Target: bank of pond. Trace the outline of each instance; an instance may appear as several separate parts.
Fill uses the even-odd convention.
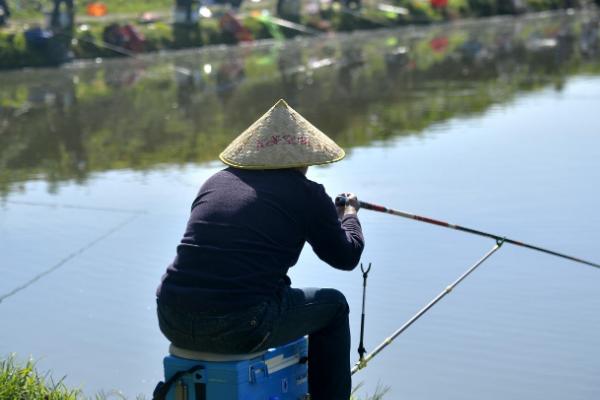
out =
[[[192,21],[184,21],[147,13],[139,18],[113,20],[109,18],[98,20],[86,18],[84,23],[77,23],[72,15],[73,22],[46,28],[36,24],[14,24],[8,27],[0,27],[0,69],[10,69],[26,67],[55,66],[76,59],[94,59],[112,57],[132,57],[144,53],[223,44],[228,45],[264,39],[284,39],[302,35],[315,35],[331,32],[344,32],[420,24],[429,24],[468,18],[487,17],[497,15],[515,15],[530,12],[579,8],[588,9],[595,8],[594,3],[574,0],[395,0],[393,4],[350,2],[320,2],[306,7],[297,17],[276,18],[266,9],[253,9],[234,13],[228,8],[219,7]]]
[[[52,400],[80,400],[89,399],[89,396],[85,396],[82,390],[78,388],[72,388],[64,384],[64,378],[58,379],[52,376],[50,372],[41,373],[37,370],[35,362],[30,359],[24,362],[17,361],[14,355],[10,355],[4,359],[0,358],[0,399],[24,399],[33,400],[37,399]],[[373,395],[369,395],[359,398],[354,396],[349,400],[379,400],[383,399],[388,390],[380,386]],[[100,392],[91,398],[95,400],[104,400],[116,397],[125,400],[127,399],[119,393],[106,392]],[[136,397],[141,400],[150,397],[142,394]],[[361,385],[359,384],[355,390]]]

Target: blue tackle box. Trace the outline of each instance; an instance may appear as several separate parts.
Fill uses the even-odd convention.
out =
[[[303,337],[286,345],[250,355],[240,356],[227,356],[194,352],[170,346],[170,355],[164,358],[165,382],[178,374],[165,396],[167,400],[308,400],[308,367],[307,363],[308,345],[307,337]]]

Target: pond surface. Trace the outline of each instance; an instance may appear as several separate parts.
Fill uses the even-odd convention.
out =
[[[92,395],[102,390],[111,398],[144,396],[148,399],[162,372],[161,361],[169,346],[157,328],[153,293],[183,233],[191,202],[201,182],[223,166],[215,160],[225,145],[281,98],[347,149],[348,158],[332,166],[311,168],[308,177],[324,184],[331,196],[344,191],[356,192],[360,199],[498,234],[599,262],[600,216],[600,42],[597,14],[549,15],[350,34],[231,48],[214,48],[121,60],[74,64],[60,69],[0,72],[0,358],[14,352],[21,361],[32,355],[40,368]],[[600,271],[584,265],[507,245],[380,354],[353,381],[365,383],[358,393],[372,393],[379,383],[390,388],[389,399],[600,399]],[[493,241],[362,209],[360,215],[367,243],[362,261],[374,263],[368,287],[366,348],[373,349],[491,248]],[[362,276],[358,270],[347,273],[328,268],[307,249],[290,273],[295,286],[334,286],[345,292],[352,309],[353,350],[358,346]]]

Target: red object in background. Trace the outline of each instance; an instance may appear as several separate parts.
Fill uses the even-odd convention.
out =
[[[443,8],[447,7],[448,3],[448,0],[430,0],[430,4],[435,8]]]
[[[436,37],[430,41],[430,46],[434,52],[441,52],[443,51],[448,47],[449,41],[447,37]]]
[[[251,31],[242,25],[240,21],[234,16],[231,13],[227,12],[220,18],[220,26],[222,30],[230,33],[234,35],[238,41],[252,41],[253,37]]]
[[[119,33],[123,36],[125,43],[124,47],[129,50],[133,52],[138,53],[144,51],[145,43],[145,37],[136,29],[130,24],[127,24],[119,28]]]
[[[98,2],[92,2],[87,5],[86,10],[87,15],[96,17],[105,16],[107,13],[107,7],[104,3]]]

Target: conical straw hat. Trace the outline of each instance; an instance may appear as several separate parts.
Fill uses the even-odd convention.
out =
[[[275,169],[301,167],[335,162],[340,160],[345,156],[345,152],[333,141],[294,110],[283,100],[279,100],[274,106],[242,133],[220,154],[219,158],[225,163],[231,166],[244,169]]]

